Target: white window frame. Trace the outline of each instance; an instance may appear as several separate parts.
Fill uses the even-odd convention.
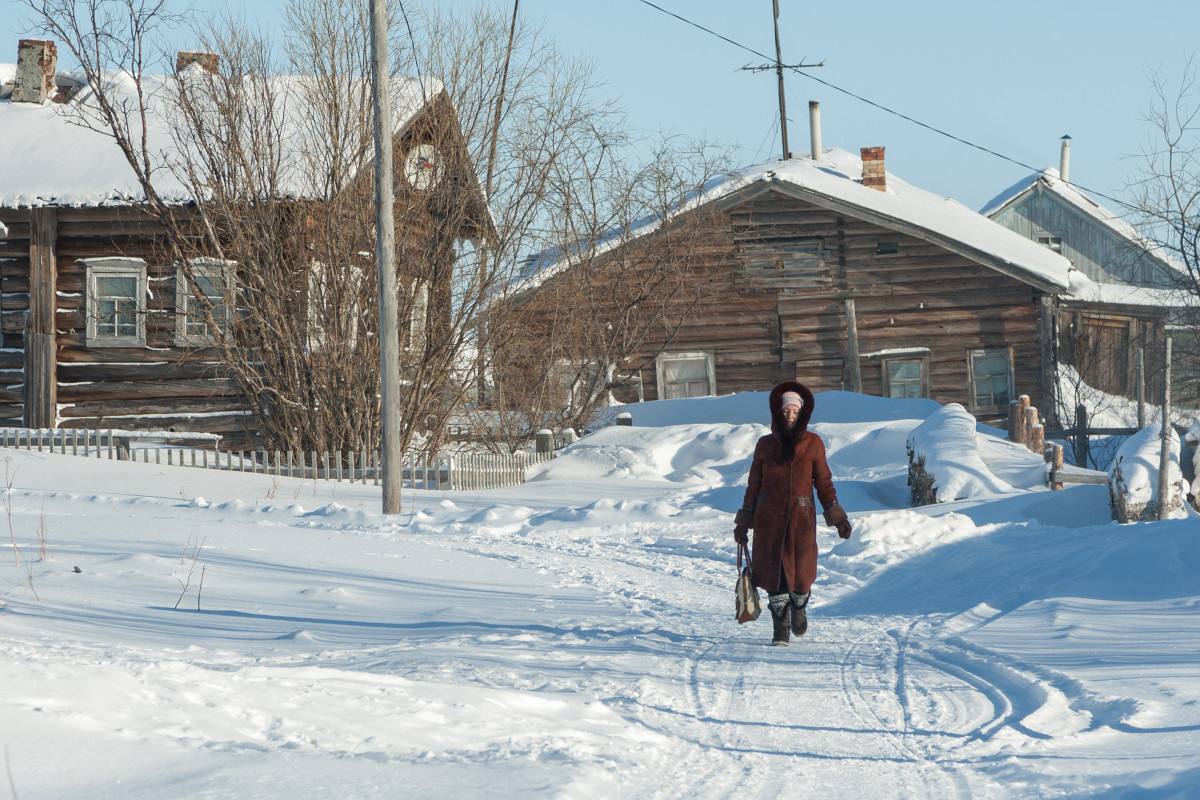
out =
[[[1037,243],[1057,253],[1061,253],[1063,244],[1061,236],[1045,233],[1035,234],[1035,239]]]
[[[326,299],[325,295],[328,290],[328,264],[312,258],[309,264],[306,280],[306,292],[305,297],[307,321],[307,343],[310,352],[317,352],[325,348],[327,335],[322,304]],[[361,309],[356,295],[349,311],[351,321],[348,344],[351,349],[356,346],[358,333],[363,324]],[[368,272],[361,265],[351,263],[348,268],[356,281],[362,281],[368,279]]]
[[[416,279],[413,283],[413,297],[410,309],[408,333],[405,343],[405,350],[409,352],[418,351],[424,349],[428,324],[429,300],[429,282]]]
[[[660,353],[655,360],[656,386],[658,399],[666,399],[666,384],[664,380],[664,364],[674,360],[690,360],[705,359],[708,385],[708,392],[705,396],[716,396],[715,369],[715,359],[713,353],[708,351],[689,351],[683,352]]]
[[[92,348],[111,347],[144,347],[146,343],[146,325],[148,282],[146,261],[139,258],[117,257],[80,259],[85,269],[86,279],[85,345]],[[98,277],[136,277],[135,335],[123,336],[98,333],[97,281]]]
[[[931,361],[929,350],[915,350],[911,352],[890,354],[881,358],[881,395],[886,398],[892,398],[889,365],[896,362],[916,361],[921,365],[920,381],[921,385],[919,397],[927,399],[930,395],[930,383]]]
[[[1002,355],[1007,359],[1008,367],[1008,397],[1010,402],[1015,397],[1014,388],[1013,354],[1011,348],[987,348],[968,351],[969,398],[968,398],[970,410],[974,413],[986,413],[1007,414],[1009,409],[1006,403],[1003,407],[998,405],[988,406],[982,406],[977,403],[977,398],[975,368],[975,358],[996,355]]]
[[[219,277],[225,293],[223,303],[225,311],[223,320],[217,320],[227,333],[232,327],[236,294],[236,262],[211,258],[197,258],[188,260],[188,267],[195,276]],[[176,323],[175,328],[175,344],[181,347],[213,344],[216,338],[211,334],[188,334],[187,329],[188,308],[194,299],[183,265],[176,269],[175,294]]]

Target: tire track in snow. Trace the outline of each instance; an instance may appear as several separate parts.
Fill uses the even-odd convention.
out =
[[[971,797],[970,792],[961,776],[945,767],[929,749],[921,746],[913,740],[910,711],[906,698],[904,653],[910,633],[918,622],[910,622],[902,634],[897,634],[890,621],[872,629],[855,639],[843,653],[840,663],[841,684],[846,706],[865,726],[877,725],[879,730],[897,753],[917,766],[917,776],[925,785],[924,797]],[[897,733],[892,722],[884,718],[877,709],[877,704],[865,691],[855,669],[863,663],[859,655],[869,642],[884,642],[896,648],[897,654],[894,661],[896,673],[893,687],[902,716],[902,730]],[[858,709],[864,706],[871,718],[864,716]]]

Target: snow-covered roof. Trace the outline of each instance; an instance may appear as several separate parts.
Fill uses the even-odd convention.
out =
[[[1070,263],[1066,258],[996,223],[955,200],[916,187],[888,172],[886,192],[861,185],[862,164],[859,156],[837,148],[824,150],[820,159],[802,158],[774,161],[741,169],[709,181],[699,190],[690,194],[670,215],[646,217],[623,229],[614,230],[592,242],[580,243],[564,256],[562,248],[551,248],[528,258],[523,279],[516,291],[529,289],[580,259],[593,257],[658,229],[666,220],[705,204],[758,188],[779,190],[821,206],[836,209],[933,242],[1031,284],[1054,291],[1068,288]]]
[[[985,216],[992,217],[1033,190],[1038,185],[1111,230],[1120,237],[1130,242],[1160,261],[1170,269],[1186,274],[1186,269],[1162,247],[1144,237],[1124,218],[1091,198],[1071,184],[1061,179],[1058,168],[1048,167],[1039,172],[1026,176],[1003,191],[987,203],[979,212]]]
[[[78,123],[79,117],[95,110],[95,95],[80,73],[59,74],[58,82],[83,86],[67,103],[21,104],[9,100],[16,65],[0,63],[0,126],[4,139],[4,156],[0,161],[0,208],[48,205],[91,206],[138,202],[145,199],[131,168],[112,138]],[[310,78],[295,76],[272,77],[270,84],[276,105],[269,117],[279,128],[282,145],[280,195],[298,197],[316,196],[314,171],[301,153],[314,152],[305,146],[322,134],[303,110],[315,91]],[[180,152],[172,132],[180,117],[173,103],[178,85],[176,76],[146,75],[142,85],[147,98],[147,136],[156,166],[155,185],[161,197],[170,202],[186,202],[192,199],[185,183],[172,174],[169,165],[179,163]],[[442,85],[433,79],[394,79],[392,103],[396,134],[401,133],[423,108],[444,91]],[[136,103],[134,82],[126,72],[105,75],[106,88],[117,102]],[[182,72],[180,78],[203,74],[198,64]],[[360,80],[345,88],[355,94],[363,88]]]
[[[1108,282],[1101,283],[1093,280],[1080,271],[1073,269],[1070,274],[1070,289],[1061,295],[1062,299],[1072,301],[1164,309],[1180,309],[1196,306],[1196,299],[1182,288],[1164,288],[1144,287]]]

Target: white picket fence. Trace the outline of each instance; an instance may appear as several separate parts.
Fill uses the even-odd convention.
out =
[[[236,451],[176,444],[208,438],[203,435],[171,434],[107,430],[0,428],[0,448],[21,449],[85,457],[306,479],[380,485],[381,459],[378,451],[297,453],[262,449]],[[411,451],[405,453],[401,461],[402,480],[407,488],[438,490],[488,490],[524,484],[529,467],[551,460],[555,453],[476,454]]]

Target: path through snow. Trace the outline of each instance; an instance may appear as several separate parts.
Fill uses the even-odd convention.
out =
[[[794,796],[797,785],[821,797],[1183,797],[1200,793],[1200,614],[1200,542],[1195,519],[1131,526],[1112,526],[1098,513],[1096,486],[1051,493],[1025,490],[918,510],[903,508],[903,460],[877,457],[918,423],[892,408],[876,419],[823,422],[835,472],[857,528],[849,543],[821,529],[822,564],[808,635],[788,648],[769,648],[769,620],[739,627],[732,619],[731,511],[739,503],[747,432],[735,424],[705,438],[668,432],[673,448],[637,462],[634,478],[605,477],[591,459],[587,478],[546,476],[515,491],[407,495],[410,514],[397,524],[376,515],[376,490],[25,453],[3,453],[14,482],[10,530],[21,560],[0,572],[0,703],[8,765],[20,796],[65,798],[474,796],[651,797]],[[189,565],[187,542],[202,542],[203,593],[193,584],[175,609]],[[1007,482],[1032,468],[999,444]],[[49,532],[48,558],[35,553],[38,526]],[[627,453],[608,452],[609,462],[628,470]]]

